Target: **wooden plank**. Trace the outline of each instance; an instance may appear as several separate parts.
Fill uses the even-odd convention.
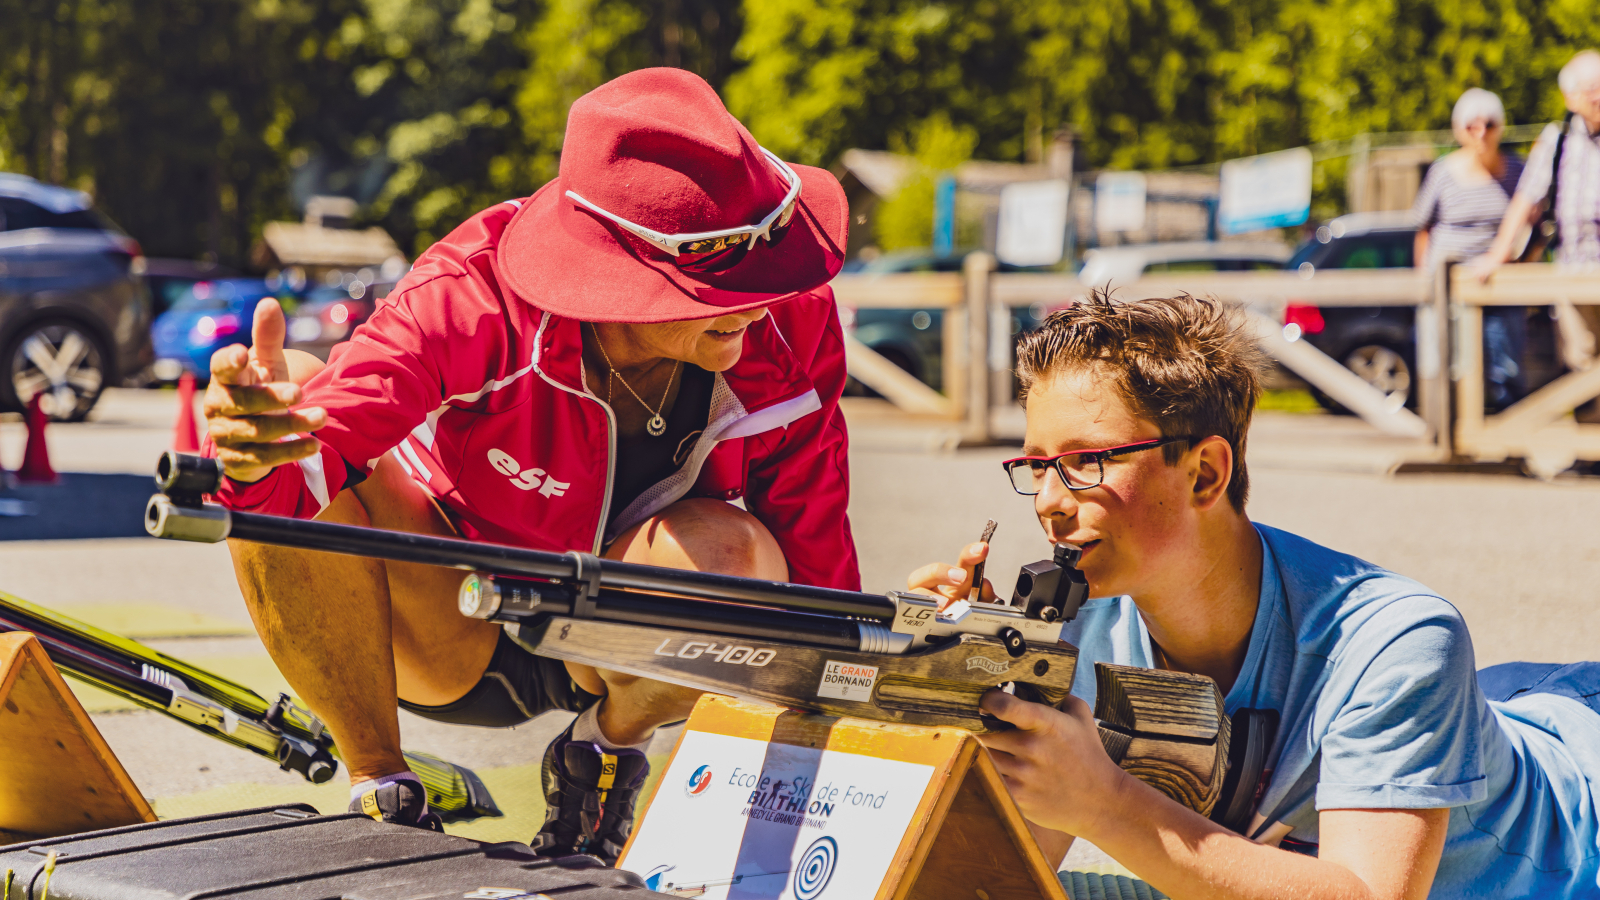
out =
[[[1452,304],[1452,336],[1453,352],[1450,375],[1455,388],[1456,400],[1454,445],[1458,453],[1486,461],[1497,461],[1506,457],[1491,453],[1486,456],[1478,444],[1484,428],[1482,337],[1482,310],[1479,306]]]
[[[1297,272],[1277,271],[1176,273],[1148,275],[1132,282],[1112,284],[1116,298],[1126,300],[1172,296],[1182,293],[1246,302],[1296,302],[1327,306],[1412,306],[1428,301],[1433,289],[1427,274],[1408,270],[1319,270],[1309,278]],[[1009,307],[1027,306],[1037,302],[1057,306],[1088,295],[1090,288],[1071,276],[1049,275],[1001,274],[993,278],[994,301]]]
[[[942,348],[941,365],[943,394],[950,400],[950,414],[953,418],[964,419],[968,416],[968,384],[971,366],[968,342],[968,310],[964,302],[961,306],[946,309],[942,317]]]
[[[977,252],[968,255],[964,261],[966,312],[965,321],[966,358],[965,401],[966,441],[987,442],[989,435],[989,371],[990,283],[995,260],[986,253]]]
[[[939,752],[949,752],[954,748],[948,763],[934,772],[913,816],[911,827],[899,845],[889,868],[889,875],[879,887],[875,900],[908,900],[919,881],[930,857],[940,850],[940,833],[961,791],[962,782],[974,758],[981,750],[968,735],[950,735],[959,743],[942,745]],[[869,743],[856,751],[876,755]]]
[[[900,409],[913,413],[951,417],[953,406],[949,399],[874,351],[851,335],[847,333],[844,337],[848,372],[862,383],[880,394]]]
[[[51,837],[156,820],[154,813],[32,634],[17,632],[0,636],[0,831],[26,836]]]
[[[920,866],[906,869],[907,892],[895,896],[915,900],[1066,900],[1066,895],[1052,867],[1045,860],[1023,818],[996,773],[986,751],[979,750],[972,765],[951,780],[953,789],[945,791],[953,801],[939,826],[931,831],[928,850]]]
[[[1446,459],[1451,455],[1454,430],[1451,424],[1449,367],[1447,363],[1450,355],[1448,272],[1442,268],[1435,271],[1433,295],[1429,302],[1418,306],[1415,321],[1415,356],[1418,385],[1418,410],[1436,444],[1438,453]]]
[[[963,276],[955,273],[905,273],[878,275],[839,275],[831,283],[838,305],[859,308],[884,309],[946,309],[962,305],[965,301]]]
[[[1585,372],[1572,372],[1564,375],[1495,416],[1488,417],[1484,422],[1484,440],[1507,440],[1520,433],[1530,432],[1547,425],[1600,394],[1600,365]]]
[[[1264,351],[1381,431],[1398,437],[1423,438],[1430,434],[1428,423],[1404,407],[1403,400],[1387,396],[1306,341],[1286,339],[1281,325],[1256,312],[1245,312],[1246,321]]]
[[[1225,773],[1232,727],[1223,710],[1223,697],[1210,678],[1175,672],[1096,663],[1097,693],[1095,714],[1106,751],[1123,769],[1178,802],[1207,816],[1218,801]]]
[[[1499,268],[1487,284],[1480,283],[1468,268],[1457,267],[1452,270],[1451,296],[1455,302],[1475,306],[1512,305],[1548,305],[1561,296],[1578,305],[1600,304],[1600,277],[1593,273],[1583,273],[1553,264],[1514,264]]]

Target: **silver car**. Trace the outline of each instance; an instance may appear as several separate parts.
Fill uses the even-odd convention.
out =
[[[1086,250],[1078,275],[1079,281],[1086,286],[1099,288],[1132,282],[1147,274],[1281,269],[1291,256],[1292,249],[1285,244],[1272,242],[1221,241],[1195,241],[1114,246]]]

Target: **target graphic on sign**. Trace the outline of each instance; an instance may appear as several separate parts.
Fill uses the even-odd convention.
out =
[[[833,838],[825,836],[819,838],[808,847],[797,864],[793,881],[793,893],[796,900],[814,900],[826,889],[834,871],[838,855],[837,844]]]

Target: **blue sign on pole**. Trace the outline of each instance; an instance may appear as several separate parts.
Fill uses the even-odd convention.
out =
[[[954,251],[956,180],[953,175],[946,174],[939,177],[936,186],[934,209],[933,248],[936,256],[943,257],[952,255]]]

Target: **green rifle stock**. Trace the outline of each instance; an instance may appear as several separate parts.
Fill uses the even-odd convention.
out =
[[[34,634],[61,672],[147,708],[162,712],[212,737],[274,760],[283,769],[296,771],[315,784],[332,779],[338,767],[333,739],[317,716],[293,704],[287,694],[270,703],[249,688],[125,638],[0,591],[0,633],[22,631]],[[424,784],[431,807],[447,822],[502,816],[482,781],[470,770],[428,754],[405,751],[405,759]]]

